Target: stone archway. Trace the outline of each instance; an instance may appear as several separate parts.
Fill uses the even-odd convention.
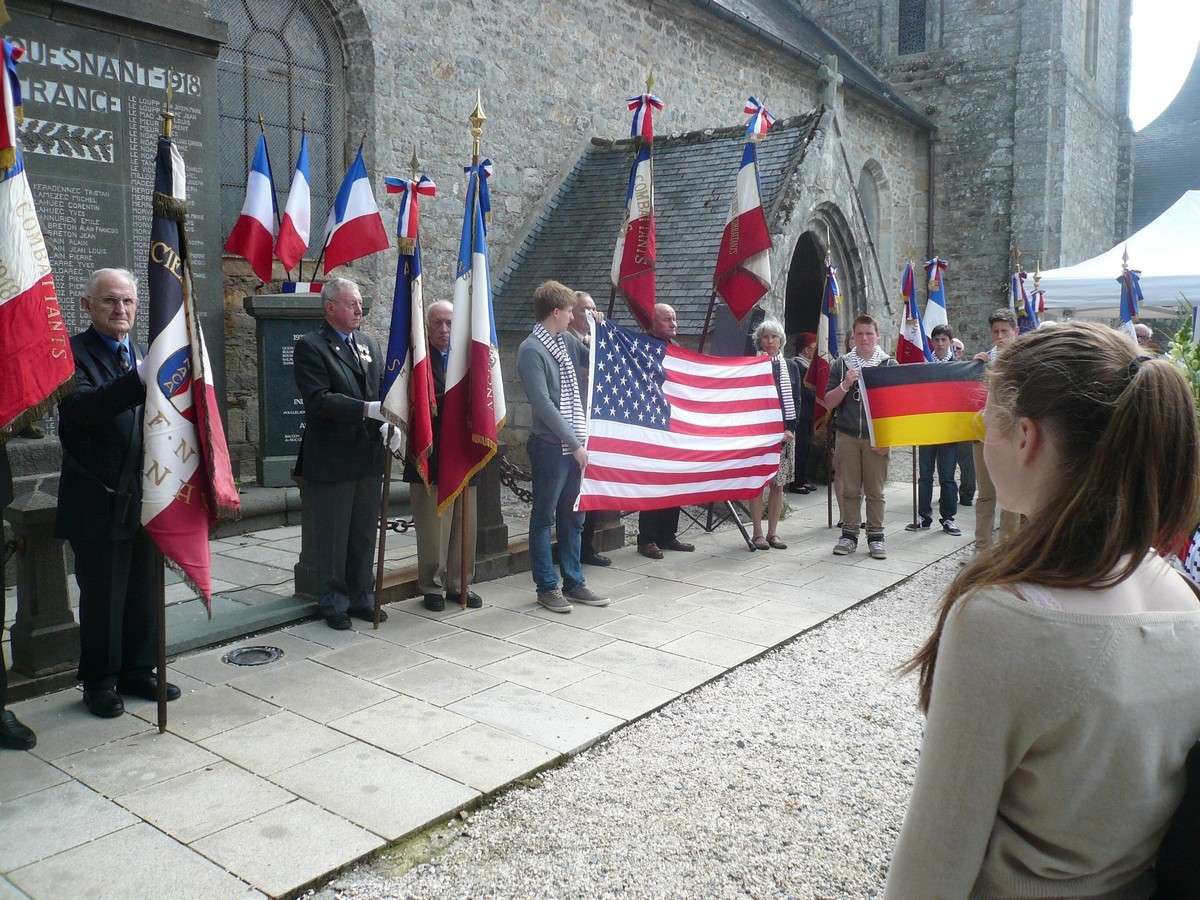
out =
[[[848,222],[836,204],[825,201],[813,211],[806,230],[801,233],[794,246],[788,267],[785,291],[784,314],[785,329],[789,335],[816,330],[824,288],[826,256],[838,270],[840,291],[843,298],[842,318],[869,311],[864,265]]]
[[[785,294],[784,317],[785,331],[790,335],[816,330],[820,312],[820,305],[824,282],[824,247],[817,236],[810,230],[802,233],[796,243],[788,270]]]

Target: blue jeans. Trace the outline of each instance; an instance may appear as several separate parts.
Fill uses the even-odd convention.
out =
[[[941,519],[952,518],[957,512],[959,491],[954,478],[958,454],[957,444],[923,445],[918,448],[919,460],[919,486],[918,513],[923,521],[932,519],[932,484],[935,461],[940,485],[939,512]]]
[[[551,443],[536,437],[530,437],[527,446],[532,472],[533,496],[529,529],[529,544],[532,575],[538,592],[549,591],[559,588],[559,573],[554,564],[551,547],[551,528],[556,529],[559,563],[564,589],[572,589],[585,583],[580,561],[581,535],[585,513],[572,511],[580,488],[581,472],[578,462],[570,455],[564,455],[558,442]]]

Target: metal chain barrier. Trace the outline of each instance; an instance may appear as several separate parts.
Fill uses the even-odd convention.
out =
[[[510,489],[517,498],[527,504],[531,504],[533,499],[532,490],[521,486],[520,482],[531,483],[532,475],[524,471],[508,459],[505,446],[500,446],[498,453],[500,469],[500,480],[502,485]]]

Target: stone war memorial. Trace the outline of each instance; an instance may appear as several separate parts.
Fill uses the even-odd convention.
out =
[[[1019,358],[1044,367],[1073,334],[1072,373],[1120,357],[1119,376],[1088,370],[1088,383],[1118,388],[1090,428],[1151,380],[1168,393],[1194,364],[1187,311],[1159,290],[1134,238],[1197,189],[1186,148],[1200,145],[1200,61],[1159,119],[1136,133],[1130,117],[1137,1],[593,0],[394,3],[372,0],[0,0],[0,491],[4,547],[0,682],[0,897],[773,896],[1142,896],[1188,884],[1174,865],[1200,721],[1169,693],[1185,681],[1193,611],[1164,560],[1195,576],[1195,521],[1134,494],[1188,482],[1188,441],[1156,441],[1154,478],[1089,481],[1088,455],[1068,477],[1045,478],[1056,431],[1008,457],[987,394]],[[1147,558],[1122,585],[1160,584],[1134,613],[1163,665],[1147,680],[1123,631],[1052,587],[1117,590],[1079,571],[1023,602],[979,600],[1045,524],[1045,496],[1085,518],[1103,499],[1112,518],[1095,527],[1095,560]],[[1132,245],[1095,297],[1055,303],[1054,286],[1077,265]],[[1121,759],[1102,772],[1116,801],[1053,781],[1080,759]],[[1045,628],[972,633],[983,604],[997,619],[1045,616]],[[1105,632],[1103,661],[1065,624],[1086,621]],[[1156,519],[1153,547],[1121,512],[1134,507]],[[1079,801],[1076,819],[1035,791],[1037,782]],[[966,640],[978,640],[975,667],[954,669]],[[1078,726],[1052,718],[1084,694]],[[1022,690],[1047,698],[1028,726]],[[1142,396],[1137,410],[1194,408]],[[1148,800],[1133,813],[1120,805],[1125,787]],[[1182,709],[1168,728],[1145,709]]]

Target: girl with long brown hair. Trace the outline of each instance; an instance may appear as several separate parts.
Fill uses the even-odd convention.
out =
[[[893,857],[885,896],[891,898],[1036,897],[1148,897],[1154,888],[1154,856],[1185,788],[1185,758],[1200,734],[1200,602],[1191,586],[1159,557],[1195,524],[1200,496],[1200,446],[1191,391],[1182,374],[1167,360],[1146,358],[1126,336],[1101,325],[1075,324],[1027,333],[1001,352],[990,375],[984,452],[1002,506],[1027,516],[1027,526],[962,569],[942,599],[933,632],[905,669],[918,672],[920,705],[927,715],[925,735],[910,806]]]

